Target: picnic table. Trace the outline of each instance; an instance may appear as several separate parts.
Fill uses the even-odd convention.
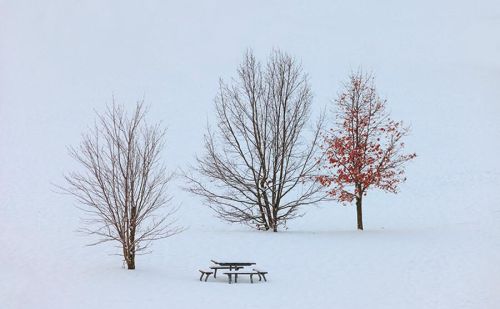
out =
[[[241,267],[256,265],[256,263],[252,262],[220,262],[213,260],[210,261],[213,262],[213,263],[223,267],[229,267],[231,271],[231,268],[243,268]]]
[[[215,264],[217,264],[209,267],[214,271],[214,278],[216,278],[217,272],[217,270],[222,269],[229,269],[229,271],[232,271],[233,269],[237,271],[242,268],[246,266],[251,266],[257,264],[253,262],[221,262],[213,260],[210,261]]]
[[[205,275],[205,281],[207,281],[208,277],[213,274],[214,278],[216,278],[217,270],[223,269],[228,271],[224,272],[223,274],[228,276],[228,282],[232,283],[234,277],[234,283],[238,283],[238,275],[248,275],[250,278],[250,282],[253,283],[253,276],[256,275],[259,277],[260,282],[262,278],[267,281],[265,276],[268,272],[253,268],[254,269],[249,270],[244,268],[247,266],[252,266],[257,264],[254,262],[248,262],[220,261],[210,260],[214,265],[210,266],[208,270],[199,269],[201,273],[200,280],[201,282]],[[241,272],[240,269],[244,269]]]

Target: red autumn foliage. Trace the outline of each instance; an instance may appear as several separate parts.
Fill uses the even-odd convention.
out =
[[[323,148],[325,152],[326,161],[323,167],[325,174],[318,177],[318,181],[327,188],[330,195],[341,202],[351,202],[355,199],[361,209],[362,196],[366,195],[368,188],[377,188],[388,192],[397,193],[398,185],[406,180],[404,170],[404,166],[406,162],[416,157],[415,153],[403,154],[404,144],[403,139],[409,132],[409,128],[404,126],[402,122],[391,120],[386,110],[386,102],[377,95],[372,76],[361,73],[353,73],[346,84],[344,90],[335,101],[336,105],[336,126],[324,135],[324,141]]]

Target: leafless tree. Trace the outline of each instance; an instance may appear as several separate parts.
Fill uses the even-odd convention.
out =
[[[122,107],[113,103],[103,114],[99,114],[94,128],[84,135],[81,144],[77,147],[69,147],[70,155],[82,166],[81,170],[64,175],[68,185],[62,189],[76,198],[87,215],[84,232],[97,236],[98,240],[90,245],[111,241],[119,242],[128,269],[135,269],[135,255],[148,252],[148,248],[152,241],[168,237],[180,232],[181,228],[174,226],[174,220],[170,219],[177,209],[169,204],[170,198],[165,192],[171,176],[159,161],[165,132],[159,125],[147,125],[144,118],[146,113],[143,102],[138,103],[133,114],[129,117]]]
[[[230,222],[242,223],[258,229],[278,231],[278,227],[286,225],[287,221],[301,215],[298,207],[318,202],[324,198],[321,188],[314,180],[318,165],[318,139],[322,122],[322,117],[315,128],[307,132],[306,125],[310,117],[312,96],[307,76],[295,59],[283,52],[277,50],[272,52],[267,64],[263,65],[256,60],[252,52],[248,51],[238,70],[238,77],[229,85],[221,80],[219,92],[215,100],[217,123],[216,131],[209,129],[205,137],[205,155],[198,158],[193,173],[187,173],[188,190],[203,197],[206,204],[214,210],[219,217]],[[310,142],[304,141],[310,136]]]

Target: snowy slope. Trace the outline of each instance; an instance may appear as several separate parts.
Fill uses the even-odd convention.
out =
[[[143,4],[119,1],[0,1],[0,219],[0,308],[215,308],[219,307],[278,308],[496,308],[500,306],[500,169],[497,162],[500,136],[500,57],[500,5],[495,1],[412,1],[404,4],[396,1],[328,1],[311,3],[303,1],[206,2],[149,1]],[[151,120],[161,120],[169,128],[165,160],[171,169],[185,168],[200,151],[206,122],[212,120],[213,101],[219,77],[230,78],[248,46],[260,57],[265,57],[273,47],[279,47],[300,58],[311,78],[317,110],[328,104],[350,70],[361,66],[375,72],[380,93],[387,98],[394,117],[411,123],[413,131],[406,145],[420,156],[408,167],[408,181],[398,196],[371,192],[365,201],[365,232],[355,231],[355,209],[330,203],[307,209],[307,215],[291,223],[289,230],[277,234],[256,232],[219,222],[198,200],[180,189],[180,178],[170,187],[176,203],[181,204],[180,223],[189,228],[185,233],[155,244],[151,255],[137,257],[137,271],[124,270],[113,246],[84,247],[91,240],[74,232],[79,227],[80,214],[71,198],[55,193],[53,183],[62,183],[62,173],[75,168],[64,147],[78,142],[81,133],[93,122],[93,109],[101,110],[114,94],[118,101],[130,106],[143,97],[151,106]],[[253,260],[270,273],[268,283],[229,285],[222,280],[199,283],[197,269],[208,265],[211,258]]]

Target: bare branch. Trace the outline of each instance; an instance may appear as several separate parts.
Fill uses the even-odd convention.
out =
[[[279,226],[284,226],[287,221],[300,215],[298,211],[299,207],[317,202],[325,198],[325,194],[321,192],[321,185],[314,181],[319,163],[317,159],[321,155],[318,151],[319,135],[322,125],[322,120],[312,132],[307,132],[306,125],[309,119],[312,100],[312,96],[307,76],[295,59],[277,50],[272,52],[265,67],[256,60],[251,51],[247,52],[243,61],[237,71],[237,78],[232,80],[230,85],[220,81],[219,92],[215,100],[217,123],[215,132],[209,129],[205,137],[205,155],[197,159],[197,166],[193,168],[195,174],[185,173],[189,191],[204,198],[206,205],[213,209],[220,218],[230,222],[241,223],[259,229],[277,231]],[[312,141],[308,143],[304,141],[309,133],[312,137]]]
[[[81,166],[80,170],[65,175],[67,187],[60,187],[63,191],[74,196],[80,204],[79,208],[87,215],[85,221],[86,226],[81,231],[100,238],[90,245],[95,245],[110,241],[119,242],[123,250],[123,256],[130,270],[135,268],[135,253],[146,251],[152,241],[168,237],[181,232],[182,228],[176,227],[172,218],[177,209],[169,206],[170,198],[165,191],[172,176],[168,174],[159,160],[164,143],[163,138],[166,132],[157,125],[146,125],[145,116],[147,111],[143,102],[138,102],[130,118],[122,108],[113,101],[103,114],[97,114],[97,121],[93,129],[84,135],[79,146],[69,148],[69,153]],[[167,213],[162,213],[160,209],[167,209]]]

